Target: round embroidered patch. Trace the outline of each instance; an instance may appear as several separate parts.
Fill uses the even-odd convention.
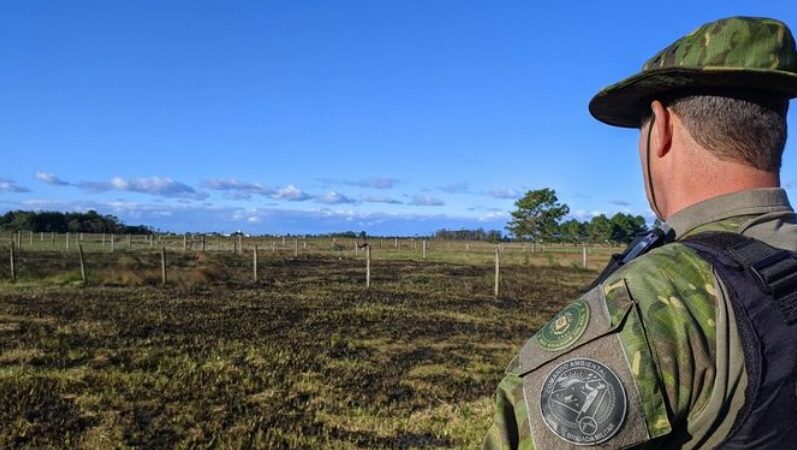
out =
[[[562,439],[576,445],[596,445],[607,441],[619,431],[625,419],[627,406],[626,393],[617,375],[607,366],[597,361],[586,358],[577,358],[566,361],[555,368],[547,376],[542,387],[540,406],[542,418],[549,429]]]
[[[537,334],[537,340],[540,347],[548,351],[558,351],[566,348],[579,339],[585,330],[589,322],[590,312],[589,305],[583,301],[576,301],[566,307],[549,321]]]

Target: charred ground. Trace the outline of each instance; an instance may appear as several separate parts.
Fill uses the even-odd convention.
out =
[[[494,390],[513,354],[540,325],[577,294],[595,272],[569,267],[517,263],[503,267],[501,298],[492,298],[490,265],[406,260],[374,261],[372,289],[365,289],[361,260],[323,256],[275,257],[262,262],[262,276],[256,284],[249,278],[246,258],[220,254],[186,258],[176,264],[175,283],[166,287],[157,286],[157,269],[135,255],[94,272],[91,286],[72,284],[73,275],[52,275],[47,267],[36,267],[29,277],[51,281],[0,285],[0,447],[107,447],[412,448],[474,448],[490,422]],[[156,276],[109,276],[114,273],[142,274],[153,270]]]

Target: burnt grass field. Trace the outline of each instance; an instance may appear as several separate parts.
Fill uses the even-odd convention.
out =
[[[83,286],[75,266],[43,251],[25,261],[17,283],[0,282],[0,448],[476,448],[491,420],[494,390],[507,363],[528,337],[587,283],[596,273],[569,265],[517,263],[502,266],[502,290],[499,300],[492,297],[493,266],[483,263],[398,260],[373,261],[372,287],[366,290],[362,260],[329,256],[271,257],[260,262],[260,281],[252,282],[250,259],[229,254],[186,256],[172,264],[168,286],[160,286],[159,260],[153,255],[120,254],[91,264],[88,286]],[[7,281],[8,268],[0,276]]]

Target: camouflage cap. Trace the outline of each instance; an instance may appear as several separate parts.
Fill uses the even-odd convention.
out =
[[[797,97],[797,53],[794,39],[787,25],[776,19],[743,17],[732,17],[705,24],[689,34],[679,39],[646,62],[641,72],[602,90],[592,98],[588,108],[594,117],[607,124],[624,127],[639,127],[642,110],[650,100],[657,95],[683,90],[696,91],[716,89],[739,89],[763,91],[785,98]]]

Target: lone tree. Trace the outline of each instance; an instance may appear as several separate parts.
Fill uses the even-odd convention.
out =
[[[569,212],[569,207],[565,204],[559,204],[555,191],[548,188],[529,191],[521,198],[515,202],[516,210],[511,212],[512,219],[505,228],[518,239],[538,241],[543,240],[554,240],[558,231],[558,221]]]

